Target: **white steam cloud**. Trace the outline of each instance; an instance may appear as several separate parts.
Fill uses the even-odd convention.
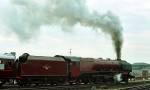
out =
[[[11,9],[8,9],[4,16],[4,21],[12,31],[18,35],[20,39],[24,39],[26,40],[30,39],[33,35],[37,33],[41,25],[52,25],[52,24],[56,25],[60,25],[62,28],[67,27],[72,27],[77,24],[81,24],[83,26],[88,27],[92,27],[95,31],[95,27],[96,28],[103,31],[104,33],[109,34],[112,40],[114,48],[115,49],[117,58],[120,59],[121,57],[122,37],[122,27],[118,18],[110,12],[107,13],[102,15],[94,11],[93,12],[89,12],[88,8],[86,6],[86,0],[12,0],[12,2],[10,8]]]

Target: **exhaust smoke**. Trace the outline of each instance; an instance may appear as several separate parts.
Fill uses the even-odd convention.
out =
[[[122,36],[122,27],[119,20],[117,16],[114,15],[110,12],[104,13],[106,14],[101,14],[95,11],[91,12],[88,9],[86,5],[86,0],[37,0],[12,0],[12,2],[10,8],[7,12],[7,15],[4,15],[7,17],[5,21],[12,31],[21,39],[27,40],[29,39],[39,31],[40,26],[45,25],[58,25],[62,27],[62,29],[66,27],[72,27],[77,24],[79,24],[86,27],[90,27],[94,29],[93,30],[96,28],[109,35],[110,35],[116,54],[117,59],[121,59],[121,49],[123,41]]]

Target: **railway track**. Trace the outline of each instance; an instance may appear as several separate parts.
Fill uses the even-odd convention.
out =
[[[98,84],[89,84],[73,85],[59,85],[55,86],[49,85],[41,85],[37,86],[33,84],[34,85],[20,87],[17,85],[4,85],[4,86],[0,88],[0,90],[150,90],[150,81],[138,81],[136,82],[131,82],[128,84],[123,84],[125,83],[119,84],[109,84],[105,85],[104,83]]]
[[[118,90],[150,90],[150,81],[148,80],[144,81],[134,81],[133,83],[133,81],[127,84],[123,84],[125,85],[121,84],[119,86],[119,84],[115,86],[112,86],[113,89]]]
[[[123,88],[119,90],[150,90],[150,84],[146,84],[148,85],[142,85],[129,87]]]
[[[20,87],[16,85],[14,86],[9,85],[5,85],[5,86],[0,88],[0,90],[92,90],[93,87],[93,89],[94,90],[96,89],[96,86],[92,87],[94,86],[90,85],[67,85],[55,86],[47,85],[33,86],[35,85],[31,86],[28,86]]]

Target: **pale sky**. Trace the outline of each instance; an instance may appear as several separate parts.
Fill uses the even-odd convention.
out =
[[[69,49],[72,49],[72,56],[90,57],[97,58],[101,57],[102,58],[108,58],[115,59],[115,54],[110,37],[101,32],[96,32],[92,30],[94,28],[89,28],[78,25],[75,26],[72,31],[63,31],[57,26],[42,26],[40,27],[40,31],[35,34],[32,38],[27,41],[21,41],[18,36],[14,33],[8,30],[4,22],[3,24],[3,20],[0,19],[0,53],[9,52],[16,52],[18,56],[26,52],[33,55],[46,55],[53,56],[58,54],[65,55],[69,55]],[[121,25],[123,26],[123,40],[122,55],[122,59],[127,61],[131,63],[140,62],[150,63],[150,24],[150,1],[148,0],[87,0],[86,4],[90,11],[96,11],[103,14],[104,13],[108,11],[110,11],[120,18]],[[8,6],[9,9],[9,4],[11,0],[0,0],[0,12],[3,13]],[[9,18],[12,16],[8,14]],[[0,18],[4,18],[1,16],[0,14]]]

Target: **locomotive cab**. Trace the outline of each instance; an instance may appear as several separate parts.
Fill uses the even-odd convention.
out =
[[[80,73],[80,60],[81,58],[80,57],[70,56],[65,56],[65,58],[70,59],[71,63],[70,61],[70,77],[73,78],[79,77]]]

